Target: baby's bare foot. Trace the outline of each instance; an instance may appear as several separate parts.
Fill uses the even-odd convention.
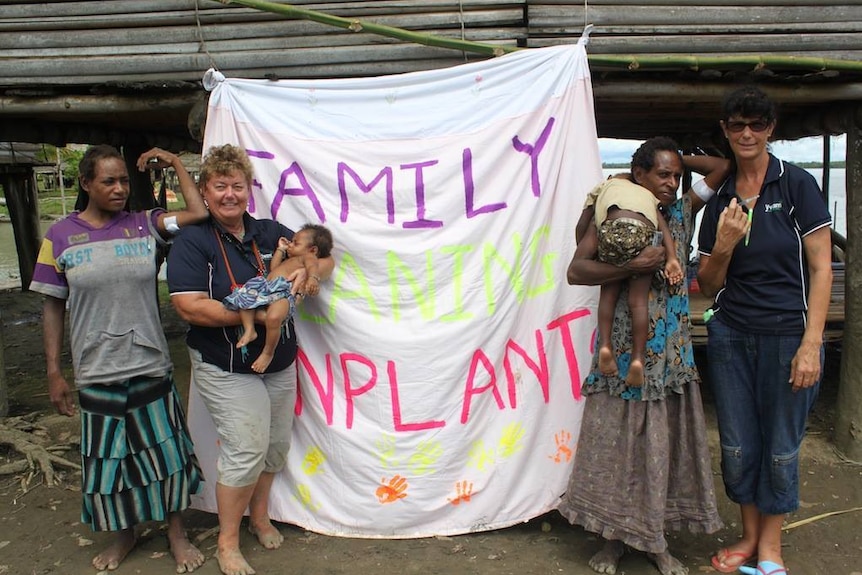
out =
[[[110,546],[93,558],[92,563],[96,570],[100,571],[111,570],[116,570],[120,564],[127,555],[134,547],[136,543],[136,536],[133,529],[126,529],[117,533],[114,540]]]
[[[247,562],[239,549],[224,550],[217,551],[216,558],[218,562],[219,568],[224,575],[254,575],[256,572]]]
[[[626,379],[626,384],[631,387],[641,387],[644,383],[644,368],[641,360],[632,360]]]
[[[238,341],[237,340],[236,348],[241,348],[246,346],[257,338],[257,334],[255,330],[249,331],[244,331],[242,335]]]
[[[618,367],[613,352],[610,347],[602,346],[599,350],[599,363],[598,363],[600,372],[605,375],[614,375],[618,373]]]
[[[254,372],[258,373],[264,373],[273,359],[273,354],[263,351],[259,356],[253,363],[251,367]]]

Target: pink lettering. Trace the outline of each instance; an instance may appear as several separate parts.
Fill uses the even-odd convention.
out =
[[[567,313],[548,323],[546,327],[550,330],[559,329],[561,335],[566,361],[569,367],[569,371],[572,394],[575,400],[580,400],[582,396],[581,391],[581,379],[578,362],[570,329],[568,327],[570,323],[580,318],[585,317],[590,315],[590,311],[586,308],[581,308]]]
[[[340,356],[341,367],[344,377],[344,386],[346,401],[346,428],[351,429],[353,424],[354,410],[354,398],[366,393],[376,385],[377,377],[377,369],[375,365],[371,360],[361,355],[353,353],[345,353]],[[351,387],[351,379],[348,364],[351,362],[359,363],[368,367],[370,372],[368,380],[365,384],[357,388]]]
[[[402,420],[400,398],[398,388],[396,367],[395,362],[391,361],[387,361],[387,368],[393,412],[393,423],[396,431],[419,431],[427,429],[440,428],[445,426],[445,421],[439,420],[434,420],[418,423],[403,423]]]
[[[549,403],[549,387],[550,373],[542,335],[539,329],[535,331],[537,362],[530,358],[526,351],[511,339],[507,341],[504,359],[504,365],[507,381],[510,405],[514,410],[517,406],[516,383],[515,373],[513,369],[510,351],[521,357],[526,365],[535,375],[542,389],[545,404]]]
[[[476,350],[473,355],[467,379],[462,408],[461,418],[460,420],[462,424],[466,424],[469,418],[469,414],[471,406],[472,397],[483,393],[490,389],[500,411],[506,408],[496,383],[496,376],[495,371],[491,362],[482,350]],[[490,377],[489,384],[482,386],[475,386],[476,381],[478,364],[482,365]]]

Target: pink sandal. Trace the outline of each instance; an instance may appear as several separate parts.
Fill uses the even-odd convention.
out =
[[[711,561],[712,567],[721,573],[734,573],[739,569],[747,562],[755,558],[755,554],[748,554],[740,551],[732,552],[724,548],[711,557]],[[723,559],[719,559],[719,555],[723,555]],[[735,558],[739,560],[727,561]]]

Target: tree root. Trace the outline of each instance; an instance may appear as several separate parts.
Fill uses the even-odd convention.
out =
[[[22,469],[21,467],[25,462],[14,462],[0,467],[0,474],[17,473],[29,469],[34,472],[38,469],[44,474],[46,485],[53,486],[57,484],[55,477],[54,464],[71,469],[80,470],[81,466],[64,458],[49,452],[43,444],[43,439],[32,433],[13,428],[4,422],[0,422],[0,444],[11,446],[15,450],[26,457],[26,465]]]

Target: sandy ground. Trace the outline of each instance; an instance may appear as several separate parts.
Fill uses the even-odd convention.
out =
[[[555,512],[518,526],[492,532],[461,536],[406,540],[345,539],[317,535],[288,524],[278,524],[287,541],[280,551],[263,550],[249,533],[244,534],[243,547],[259,574],[283,573],[316,575],[465,574],[490,575],[593,574],[586,562],[601,545],[594,536],[570,525]],[[829,443],[841,349],[831,349],[827,360],[827,379],[811,421],[809,434],[803,447],[801,509],[787,519],[789,523],[834,512],[840,512],[791,529],[785,535],[785,558],[793,575],[862,575],[862,467],[842,462]],[[0,476],[0,575],[69,574],[93,574],[90,559],[107,540],[80,524],[79,475],[61,471],[59,487],[46,487],[41,473],[31,477],[29,486],[24,487],[28,474]],[[78,420],[53,415],[45,393],[39,296],[15,291],[0,292],[0,316],[12,416],[32,415],[54,442],[65,442],[79,434]],[[716,573],[709,564],[710,554],[739,535],[736,513],[722,493],[716,449],[717,439],[709,394],[705,393],[719,504],[727,528],[713,535],[670,534],[671,551],[690,568],[690,573]],[[165,534],[158,524],[144,528],[139,545],[115,573],[152,575],[175,572]],[[207,562],[196,572],[205,575],[219,574],[214,558],[216,516],[192,510],[186,518],[190,536],[207,555]],[[183,391],[188,385],[188,362],[182,343],[183,326],[168,306],[164,307],[164,323],[177,367],[178,384]],[[632,552],[623,557],[618,574],[651,575],[659,573],[644,555]],[[21,457],[0,445],[0,465]],[[65,456],[76,462],[80,454],[74,449]]]

